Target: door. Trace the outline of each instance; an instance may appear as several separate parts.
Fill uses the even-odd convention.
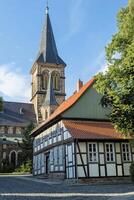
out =
[[[46,174],[49,174],[49,172],[50,160],[49,155],[50,154],[46,155]]]

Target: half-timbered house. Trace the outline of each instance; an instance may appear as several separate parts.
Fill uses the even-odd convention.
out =
[[[76,92],[59,106],[53,113],[32,132],[34,138],[34,142],[33,146],[34,150],[33,161],[33,175],[40,175],[57,178],[63,178],[72,179],[96,177],[121,177],[129,175],[129,167],[134,158],[134,149],[130,145],[129,140],[116,131],[108,119],[108,115],[110,111],[110,108],[103,107],[100,103],[101,97],[94,88],[94,80],[92,79],[84,85],[79,81],[78,87]],[[48,95],[52,95],[51,91]]]

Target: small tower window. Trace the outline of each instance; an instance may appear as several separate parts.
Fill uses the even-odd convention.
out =
[[[42,88],[46,90],[47,88],[48,82],[49,76],[48,78],[48,73],[46,71],[44,74],[43,72],[42,81]]]
[[[55,72],[53,72],[52,76],[53,86],[54,90],[60,90],[60,77],[59,73]]]
[[[48,117],[48,113],[49,112],[45,111],[45,119],[49,118]]]

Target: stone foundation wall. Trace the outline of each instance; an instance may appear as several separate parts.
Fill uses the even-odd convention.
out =
[[[61,180],[65,179],[65,173],[59,173],[61,172],[57,173],[50,173],[48,176],[48,178],[53,179],[63,179]]]

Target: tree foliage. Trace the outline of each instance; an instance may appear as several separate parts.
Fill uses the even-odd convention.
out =
[[[22,143],[18,143],[19,146],[22,150],[22,157],[24,165],[26,162],[27,164],[27,161],[31,160],[32,162],[33,152],[33,136],[32,138],[31,133],[34,128],[34,124],[32,123],[31,122],[25,130],[24,129]]]
[[[111,110],[110,119],[113,123],[116,129],[127,136],[129,134],[134,135],[134,0],[129,0],[128,6],[120,10],[117,16],[117,20],[118,32],[114,35],[113,35],[111,43],[106,47],[106,55],[108,66],[108,70],[104,73],[99,73],[96,77],[96,84],[95,86],[100,93],[103,94],[103,99],[106,106],[111,106]]]

